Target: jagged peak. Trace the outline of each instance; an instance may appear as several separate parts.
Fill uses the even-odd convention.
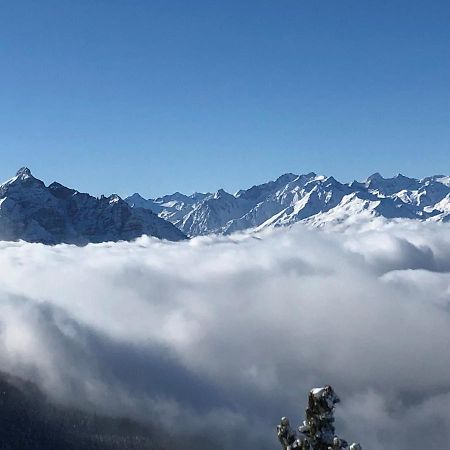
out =
[[[121,201],[122,200],[120,196],[117,194],[112,194],[107,198],[110,204],[111,203],[117,203]]]
[[[384,180],[384,177],[378,172],[376,172],[374,173],[368,177],[366,181]]]
[[[27,177],[32,176],[31,170],[27,167],[23,166],[25,167],[21,167],[16,173],[16,176],[19,177]]]
[[[334,184],[342,184],[332,176],[329,176],[323,180],[324,182]]]
[[[398,180],[402,180],[419,181],[419,180],[413,177],[409,177],[404,175],[400,173],[399,173],[392,179]]]
[[[4,195],[6,191],[11,188],[24,187],[45,187],[45,184],[40,180],[34,177],[31,173],[30,169],[26,167],[22,167],[17,171],[15,176],[1,184],[0,185],[1,190],[0,195]]]
[[[222,188],[221,188],[215,193],[213,198],[216,199],[223,198],[234,197],[233,195],[227,192]]]

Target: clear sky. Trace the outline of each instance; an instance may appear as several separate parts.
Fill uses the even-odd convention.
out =
[[[15,0],[0,0],[0,179],[10,178],[20,165],[28,165],[36,176],[47,182],[56,181],[95,194],[116,192],[122,195],[138,191],[147,197],[177,191],[187,192],[213,190],[222,187],[230,191],[272,179],[285,172],[303,173],[312,171],[333,175],[342,181],[364,178],[375,170],[389,176],[399,172],[418,177],[436,173],[450,174],[450,2],[446,0]]]

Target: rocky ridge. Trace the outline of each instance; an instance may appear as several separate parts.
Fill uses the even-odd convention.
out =
[[[24,167],[11,179],[0,185],[0,240],[22,240],[47,244],[69,243],[79,245],[109,241],[130,240],[146,235],[174,241],[186,239],[185,235],[171,223],[159,217],[150,210],[142,208],[133,208],[117,195],[95,197],[66,187],[59,183],[54,182],[47,186],[40,180],[34,177],[29,169]]]
[[[287,173],[272,181],[239,191],[233,195],[221,189],[214,193],[194,194],[189,196],[179,193],[154,199],[145,199],[137,193],[124,199],[133,207],[148,209],[174,224],[188,236],[195,236],[213,233],[228,234],[232,232],[273,227],[288,226],[298,222],[303,222],[315,227],[349,223],[356,220],[370,220],[376,217],[383,217],[387,219],[411,219],[450,222],[450,177],[440,175],[432,176],[421,179],[410,178],[400,174],[391,178],[384,178],[377,172],[361,182],[342,183],[334,178],[312,173],[301,175]]]

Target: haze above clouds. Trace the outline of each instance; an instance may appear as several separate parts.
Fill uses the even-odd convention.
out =
[[[300,226],[258,234],[195,238],[189,242],[171,243],[143,237],[132,243],[99,244],[80,247],[0,242],[0,363],[4,370],[32,380],[56,400],[96,410],[164,424],[172,432],[215,435],[224,447],[277,448],[274,427],[282,415],[288,415],[295,425],[303,418],[308,390],[313,386],[331,383],[343,401],[337,408],[337,432],[345,438],[361,442],[364,449],[419,450],[426,444],[429,448],[445,448],[450,439],[450,234],[450,225],[410,222],[387,223],[381,220],[370,227],[355,225],[345,231],[324,232]]]

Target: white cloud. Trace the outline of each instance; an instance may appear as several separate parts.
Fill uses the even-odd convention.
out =
[[[309,387],[325,383],[333,384],[343,401],[338,408],[338,432],[350,440],[361,440],[365,449],[419,450],[429,441],[433,448],[444,448],[450,439],[450,359],[448,355],[450,336],[450,225],[404,222],[378,223],[377,227],[357,226],[337,233],[312,231],[300,226],[253,236],[207,237],[177,244],[142,238],[133,243],[101,244],[80,248],[63,245],[52,247],[23,243],[0,243],[0,362],[4,370],[30,378],[57,399],[107,411],[162,421],[175,429],[196,432],[205,428],[230,447],[245,441],[247,446],[276,447],[273,427],[281,415],[290,415],[293,422],[301,420]]]

